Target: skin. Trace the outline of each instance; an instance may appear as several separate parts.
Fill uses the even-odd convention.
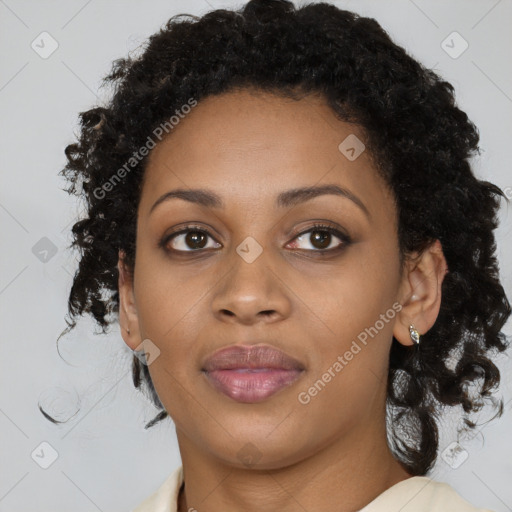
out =
[[[447,266],[438,241],[421,254],[413,254],[400,268],[397,232],[397,217],[392,194],[377,173],[367,150],[351,162],[337,148],[350,133],[365,141],[359,127],[339,121],[320,97],[310,95],[298,101],[260,92],[242,90],[204,99],[150,153],[138,211],[136,261],[133,275],[123,264],[123,252],[119,253],[120,320],[124,340],[131,349],[140,349],[142,340],[149,339],[160,352],[148,368],[162,403],[174,422],[184,470],[185,491],[180,493],[179,511],[195,507],[197,511],[330,510],[335,502],[338,512],[359,510],[388,488],[410,476],[393,457],[386,443],[385,416],[387,362],[393,335],[403,345],[412,345],[408,327],[412,323],[421,334],[431,328],[439,312],[442,282]],[[306,369],[295,383],[257,404],[238,403],[215,390],[201,373],[202,361],[216,350],[234,344],[271,344],[302,362]],[[298,393],[308,390],[349,347],[359,334],[392,309],[397,302],[402,308],[307,405],[299,402]],[[294,188],[335,183],[358,197],[368,213],[347,197],[327,194],[284,208],[274,205],[278,193]],[[206,188],[221,196],[225,208],[212,208],[175,198],[162,203],[149,212],[158,197],[175,188]],[[338,225],[353,241],[347,245],[333,234],[324,247],[344,247],[341,251],[318,255],[322,246],[312,238],[315,222]],[[197,248],[181,235],[167,243],[168,252],[157,245],[162,237],[191,223],[210,233]],[[248,235],[258,242],[263,252],[250,264],[235,250]],[[255,455],[250,465],[240,455],[250,446]]]

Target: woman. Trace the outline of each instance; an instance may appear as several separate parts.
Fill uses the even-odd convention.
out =
[[[411,58],[374,20],[321,3],[295,8],[289,1],[251,0],[240,11],[217,10],[200,17],[177,16],[151,38],[141,56],[118,60],[106,80],[116,85],[110,104],[82,113],[79,140],[66,148],[69,191],[85,198],[88,214],[73,226],[74,244],[82,253],[68,302],[72,318],[89,312],[103,328],[119,320],[124,341],[133,351],[134,386],[146,386],[161,412],[149,426],[169,416],[175,424],[182,464],[136,512],[247,510],[476,511],[451,488],[425,476],[435,463],[438,446],[438,418],[444,406],[462,406],[467,429],[472,429],[470,414],[492,400],[500,375],[488,352],[507,349],[502,329],[511,309],[498,278],[494,234],[501,189],[474,177],[468,160],[478,149],[478,131],[455,103],[452,86]]]

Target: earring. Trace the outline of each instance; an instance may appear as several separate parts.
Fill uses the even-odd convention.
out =
[[[412,341],[416,344],[419,344],[420,342],[420,333],[416,330],[412,324],[409,327],[410,336]]]

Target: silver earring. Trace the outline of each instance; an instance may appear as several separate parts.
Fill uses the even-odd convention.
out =
[[[412,341],[417,345],[420,343],[420,334],[415,328],[412,324],[409,327],[410,336]]]

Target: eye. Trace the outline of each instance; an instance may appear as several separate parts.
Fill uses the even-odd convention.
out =
[[[312,228],[307,231],[303,232],[299,235],[289,244],[293,248],[297,248],[307,250],[313,250],[313,252],[322,252],[340,249],[351,242],[350,238],[345,234],[329,225],[315,224]],[[340,241],[337,244],[334,238],[336,238]],[[299,244],[302,244],[306,247],[299,247]]]
[[[196,226],[188,226],[178,232],[165,237],[159,244],[162,247],[166,250],[180,252],[194,252],[205,249],[217,248],[222,245],[216,242],[217,245],[212,245],[208,246],[208,238],[213,239],[207,231]],[[169,245],[173,246],[169,249]]]
[[[303,232],[294,238],[288,245],[288,247],[320,253],[338,250],[349,244],[351,240],[349,236],[335,228],[331,226],[322,224],[315,224],[312,228]],[[169,252],[197,252],[207,249],[221,248],[221,244],[215,241],[211,235],[205,230],[197,226],[187,226],[175,233],[165,236],[159,243],[160,247]],[[305,247],[300,247],[299,243],[307,246]],[[339,242],[337,244],[334,238],[337,238]]]

